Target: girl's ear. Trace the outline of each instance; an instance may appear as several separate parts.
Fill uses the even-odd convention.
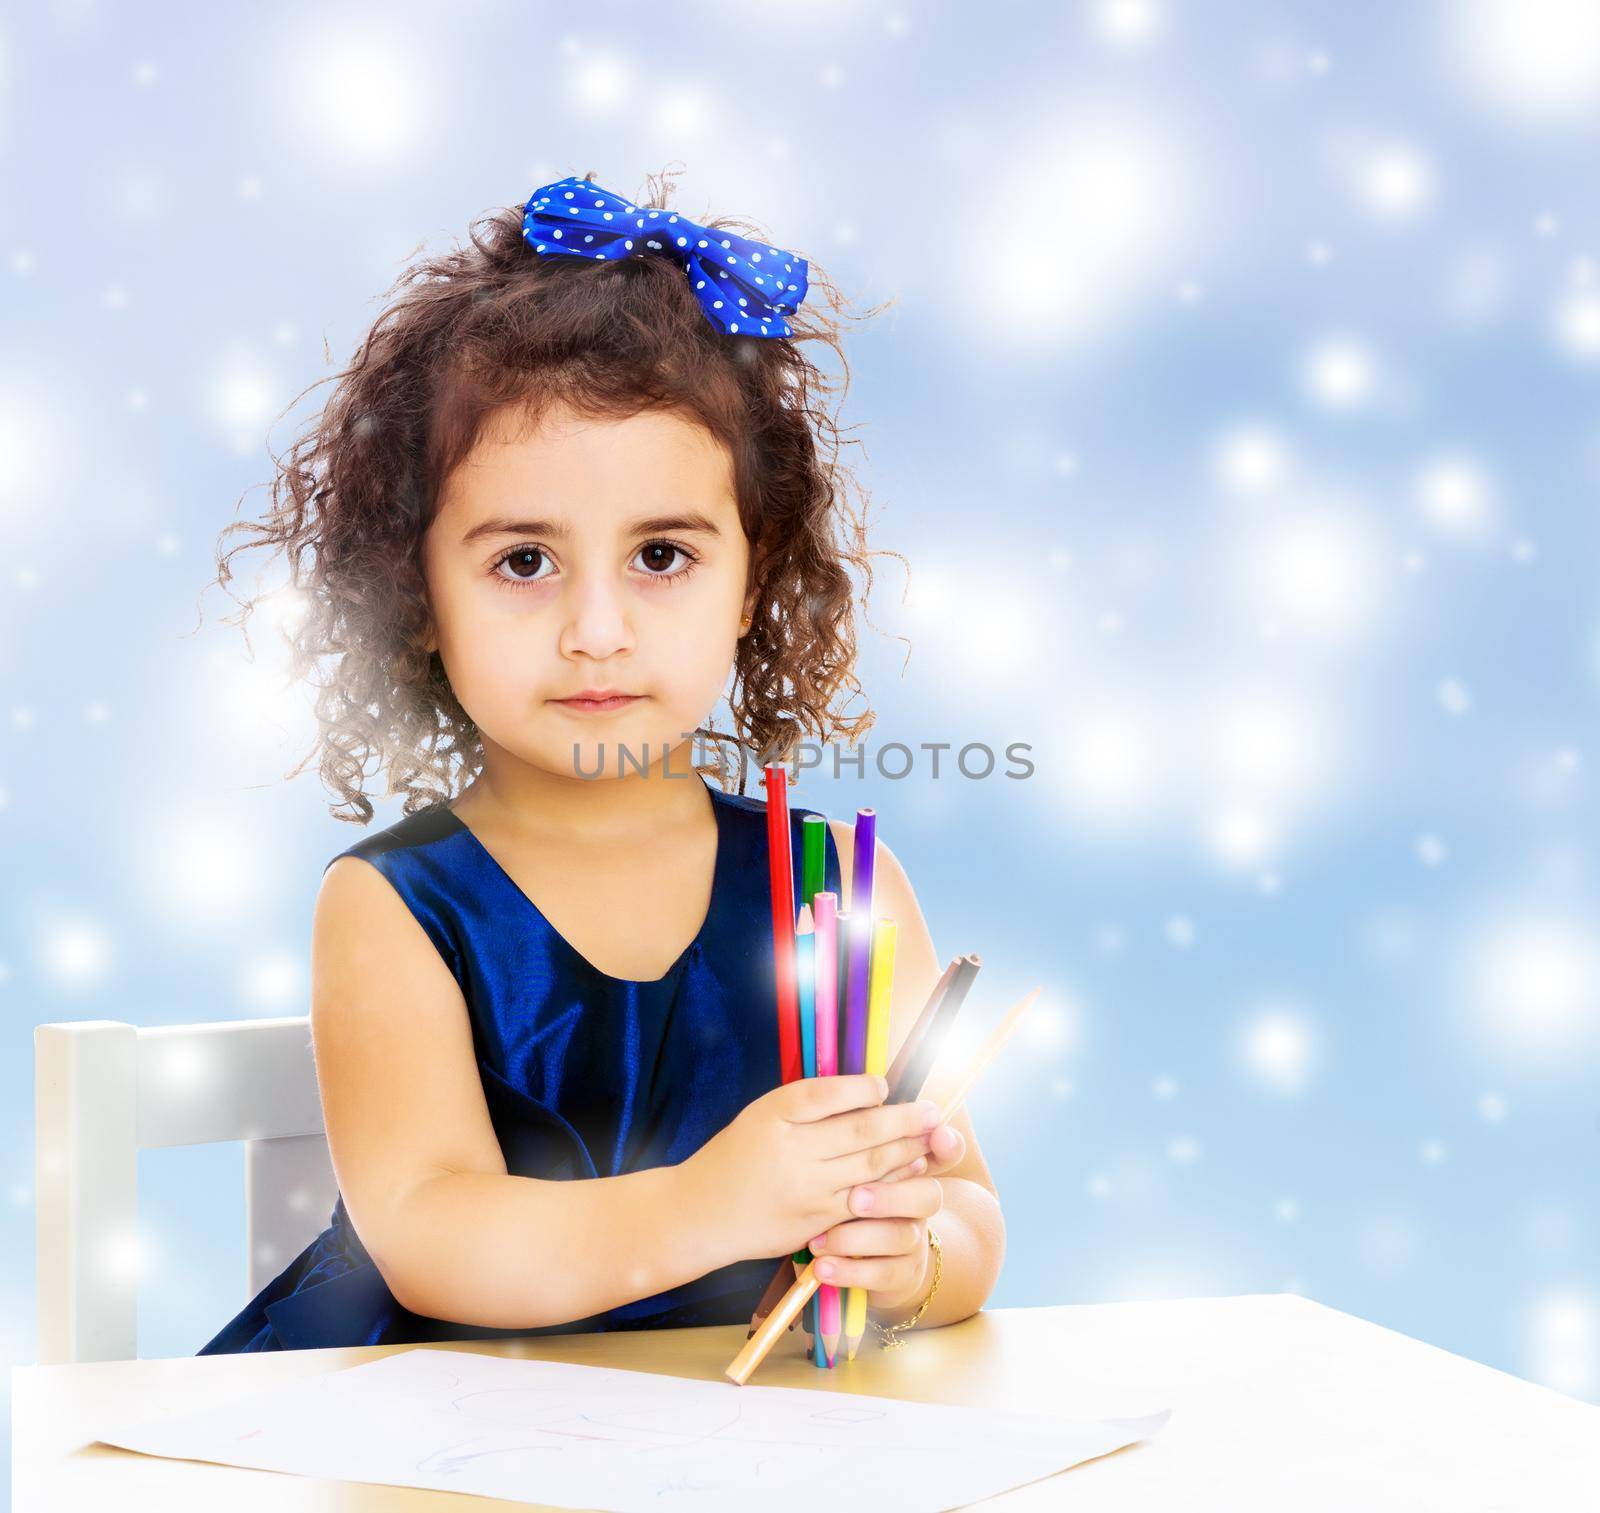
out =
[[[760,595],[759,581],[753,569],[747,584],[747,591],[742,610],[741,631],[748,630],[752,622]]]

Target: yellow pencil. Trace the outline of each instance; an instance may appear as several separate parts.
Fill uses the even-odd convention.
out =
[[[881,1076],[887,1071],[890,1004],[893,979],[896,926],[894,919],[885,917],[875,921],[871,950],[868,1011],[864,1072]],[[866,1328],[867,1288],[851,1287],[846,1296],[844,1331],[847,1360],[853,1361]]]

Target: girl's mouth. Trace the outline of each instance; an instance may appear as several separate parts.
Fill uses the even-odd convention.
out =
[[[562,699],[553,701],[563,707],[580,712],[602,713],[620,709],[630,705],[642,696],[630,695],[616,695],[600,699],[582,698]]]

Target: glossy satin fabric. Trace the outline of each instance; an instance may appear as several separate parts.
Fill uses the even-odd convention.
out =
[[[780,1075],[765,806],[761,800],[726,793],[707,782],[719,831],[711,905],[701,932],[662,978],[646,984],[613,978],[595,968],[550,925],[462,821],[443,805],[403,819],[340,853],[366,859],[393,884],[456,977],[469,1009],[480,1077],[510,1174],[550,1179],[605,1177],[683,1161],[729,1123],[747,1104],[777,1085]],[[416,1315],[398,1304],[355,1231],[340,1195],[326,1229],[198,1353],[206,1354],[747,1322],[770,1277],[775,1258],[740,1260],[669,1291],[569,1323],[532,1329],[487,1328]],[[790,808],[796,913],[801,893],[804,808]],[[826,888],[839,891],[838,857],[831,831],[826,831]]]

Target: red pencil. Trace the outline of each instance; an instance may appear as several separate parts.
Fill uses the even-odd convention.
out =
[[[791,828],[787,792],[787,769],[780,763],[764,765],[767,806],[767,818],[781,1082],[785,1084],[803,1077],[803,1062],[799,1015],[796,952],[794,925],[796,911],[793,877]]]

